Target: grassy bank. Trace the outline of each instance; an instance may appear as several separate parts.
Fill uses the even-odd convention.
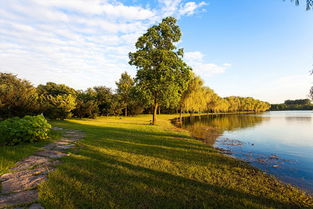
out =
[[[174,117],[162,115],[159,120],[159,125],[155,126],[148,125],[151,116],[139,116],[132,118],[101,118],[94,120],[72,120],[55,122],[54,125],[65,128],[84,130],[86,138],[80,141],[78,149],[72,151],[71,156],[64,158],[58,169],[50,174],[48,179],[40,188],[40,200],[46,208],[128,208],[132,209],[149,208],[272,208],[313,208],[313,201],[311,197],[296,189],[281,183],[271,176],[266,175],[243,162],[224,156],[202,142],[192,139],[186,131],[175,128],[168,119]]]
[[[21,144],[14,146],[6,146],[0,145],[0,175],[7,173],[10,168],[14,167],[15,163],[21,160],[26,157],[31,155],[37,151],[42,147],[48,143],[58,139],[61,135],[62,134],[56,131],[51,131],[50,135],[50,139],[42,142],[31,144]]]

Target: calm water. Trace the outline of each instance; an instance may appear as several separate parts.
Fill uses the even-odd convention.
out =
[[[263,170],[276,176],[283,181],[297,186],[313,194],[313,111],[282,111],[280,112],[269,112],[261,114],[220,115],[215,116],[187,117],[183,119],[183,127],[191,131],[194,137],[201,139],[214,146],[221,149],[226,153],[246,161]]]

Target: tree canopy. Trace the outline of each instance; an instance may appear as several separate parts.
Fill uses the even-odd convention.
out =
[[[136,83],[143,92],[148,102],[154,108],[153,115],[152,124],[155,124],[157,109],[160,104],[167,107],[174,103],[178,103],[182,94],[187,86],[190,78],[190,72],[191,70],[182,59],[183,55],[183,49],[177,49],[176,44],[180,39],[182,34],[178,25],[176,25],[176,19],[173,17],[168,17],[163,19],[161,23],[153,26],[147,30],[147,32],[140,37],[136,43],[137,52],[129,53],[130,64],[136,66],[138,70],[135,80]]]
[[[5,118],[15,116],[23,116],[26,114],[32,114],[38,112],[39,106],[37,102],[38,96],[36,89],[29,81],[17,78],[15,75],[7,73],[0,73],[0,118]]]

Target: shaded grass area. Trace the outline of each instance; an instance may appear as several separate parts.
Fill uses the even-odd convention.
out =
[[[128,208],[132,209],[167,208],[284,208],[313,208],[313,201],[312,197],[293,187],[281,183],[273,177],[265,174],[243,162],[221,154],[209,146],[190,137],[189,133],[183,130],[175,128],[168,119],[175,117],[162,115],[159,120],[159,125],[153,126],[149,125],[150,116],[139,116],[132,118],[117,118],[111,117],[92,120],[75,120],[59,121],[52,123],[59,127],[82,130],[86,133],[86,137],[78,142],[78,149],[73,150],[70,156],[62,160],[63,162],[56,171],[49,174],[49,179],[41,185],[39,190],[40,200],[46,208]]]
[[[0,145],[0,175],[7,173],[10,168],[14,167],[15,163],[21,160],[26,157],[31,155],[48,143],[54,141],[62,136],[60,132],[51,130],[49,140],[44,141],[31,144],[21,144],[13,146],[8,146]]]

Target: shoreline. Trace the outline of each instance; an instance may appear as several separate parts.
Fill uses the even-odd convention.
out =
[[[313,188],[312,191],[308,190],[309,189],[302,188],[294,183],[290,181],[285,181],[278,175],[273,174],[275,173],[270,173],[267,169],[270,167],[266,165],[266,158],[263,163],[261,159],[256,158],[248,160],[248,156],[244,157],[245,154],[247,155],[252,153],[245,152],[247,153],[242,153],[242,157],[236,156],[239,153],[235,151],[216,144],[221,142],[216,141],[212,144],[205,139],[200,137],[192,136],[195,139],[202,142],[202,143],[206,144],[225,156],[226,157],[230,157],[239,161],[246,163],[250,166],[270,176],[275,178],[282,183],[289,186],[294,187],[300,190],[313,197]],[[183,125],[178,122],[180,118],[172,118],[174,119],[170,119],[171,123],[177,128],[188,131],[191,135],[193,134],[191,131],[181,126]],[[280,158],[274,153],[268,156],[265,154],[254,152],[254,154],[259,154],[268,159],[285,160]],[[231,147],[242,146],[243,142],[239,140],[234,140],[237,142],[234,145],[231,141],[230,144],[226,144]],[[242,113],[224,113],[225,115],[232,114],[236,115],[237,114],[251,114],[251,112],[246,112]],[[264,169],[261,168],[256,165],[252,165],[259,160],[259,163],[263,165]],[[201,116],[208,116],[208,113],[204,115],[193,115],[194,117]],[[217,113],[219,114],[211,113],[210,115],[223,115],[223,113]],[[275,169],[277,165],[276,164],[272,166],[274,167]],[[277,112],[286,112],[284,111],[274,111]],[[219,137],[223,137],[222,133]],[[191,117],[189,116],[183,116],[186,117]],[[310,110],[306,110],[304,111],[308,111]],[[210,133],[207,134],[210,135]]]

